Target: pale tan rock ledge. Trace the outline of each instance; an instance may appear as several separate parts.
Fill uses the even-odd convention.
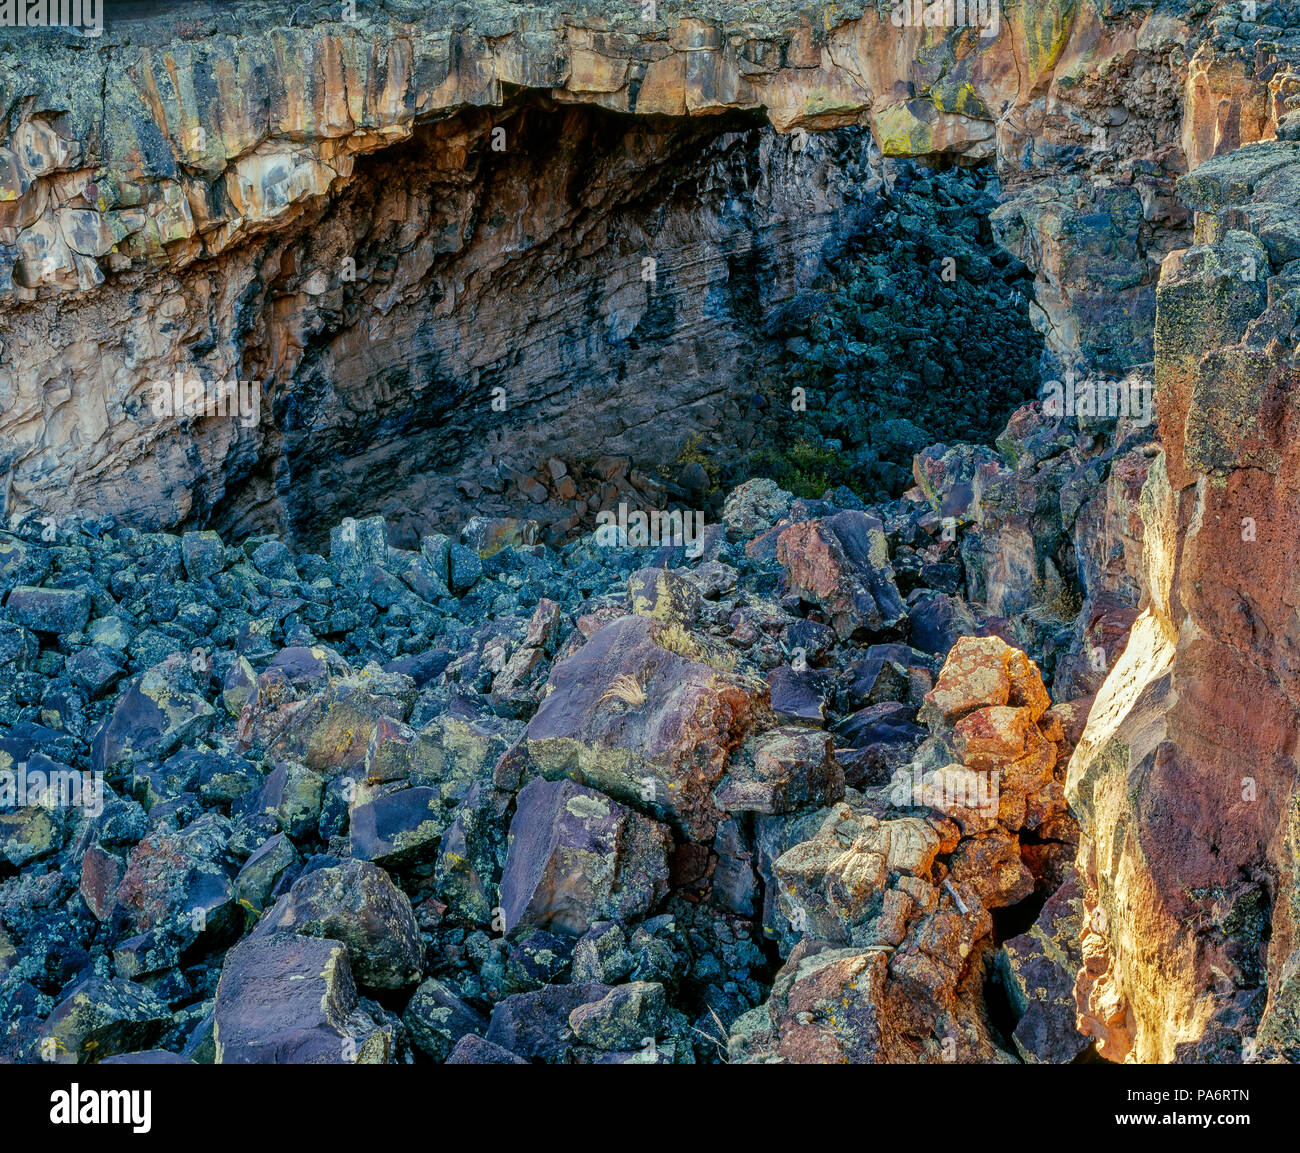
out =
[[[398,12],[430,10],[387,0],[383,17],[346,22],[287,23],[293,4],[251,5],[252,27],[212,18],[118,26],[98,39],[41,33],[39,63],[33,67],[33,34],[0,38],[0,85],[24,111],[0,149],[0,300],[33,300],[36,289],[89,290],[115,271],[157,263],[179,268],[284,223],[352,174],[355,157],[407,138],[418,124],[473,106],[497,106],[523,90],[637,115],[692,116],[761,109],[781,133],[867,123],[887,156],[945,154],[973,160],[994,157],[1012,175],[1025,165],[1026,144],[1043,138],[1086,141],[1093,129],[1073,92],[1091,76],[1185,40],[1188,32],[1166,13],[1103,22],[1091,0],[1033,0],[974,10],[985,28],[896,27],[888,7],[765,5],[660,3],[658,20],[642,20],[640,3],[538,7],[504,3],[436,8],[421,19],[403,20]]]

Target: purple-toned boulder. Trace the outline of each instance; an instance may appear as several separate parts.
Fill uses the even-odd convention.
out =
[[[176,654],[142,674],[118,697],[112,713],[96,733],[92,744],[91,767],[94,772],[107,772],[118,765],[150,759],[161,760],[183,744],[189,748],[218,721],[218,714],[202,695],[187,655]]]
[[[753,737],[736,756],[714,795],[717,803],[725,811],[776,814],[832,804],[844,797],[844,774],[835,757],[832,738],[823,731],[796,726],[784,726]]]
[[[434,857],[447,824],[438,790],[422,786],[398,790],[358,805],[351,812],[350,839],[353,856],[374,862],[386,868],[404,867]]]
[[[581,936],[594,921],[622,919],[648,912],[667,892],[672,839],[664,826],[572,781],[534,780],[520,792],[510,830],[510,843],[500,890],[507,933],[520,923]]]
[[[170,1021],[170,1013],[166,1004],[148,988],[128,980],[92,978],[77,984],[52,1011],[40,1028],[37,1052],[44,1061],[61,1064],[87,1063],[156,1044]]]
[[[88,622],[91,608],[90,595],[82,589],[67,589],[19,587],[12,590],[4,604],[10,620],[34,632],[66,636],[81,632]]]
[[[710,797],[731,751],[741,743],[750,727],[756,694],[732,675],[661,646],[654,638],[664,635],[661,626],[644,617],[627,616],[598,629],[576,653],[552,666],[547,693],[527,729],[527,749],[532,762],[547,778],[571,777],[627,804],[669,821],[695,840],[710,840],[720,816]]]
[[[350,665],[338,654],[325,646],[295,647],[284,648],[272,658],[268,666],[282,672],[289,685],[296,689],[313,687],[332,676],[348,676],[351,672]]]
[[[574,985],[549,985],[534,991],[508,996],[495,1005],[485,1037],[487,1041],[525,1058],[539,1058],[548,1062],[561,1062],[578,1043],[570,1024],[570,1015],[580,1006],[601,1001],[611,990],[609,986],[597,983],[582,983]]]
[[[777,544],[777,559],[786,568],[789,591],[826,612],[838,636],[847,639],[859,634],[878,632],[894,627],[905,619],[905,610],[896,584],[882,522],[864,512],[844,511],[831,516],[790,525],[781,532]]]
[[[809,669],[797,670],[787,665],[782,665],[771,671],[767,678],[772,711],[782,721],[820,726],[826,718],[828,698],[831,690],[830,677],[826,673]]]
[[[416,696],[414,680],[399,673],[387,673],[373,665],[351,676],[333,679],[302,700],[284,699],[289,692],[288,674],[280,670],[260,677],[258,696],[244,707],[238,733],[245,747],[262,746],[274,757],[292,760],[330,776],[362,760],[376,726],[383,717],[402,722],[409,712]]]
[[[353,859],[342,861],[338,866],[306,872],[260,921],[254,935],[287,932],[340,940],[348,946],[354,975],[360,985],[375,989],[398,989],[414,985],[422,976],[424,946],[409,899],[382,868],[368,862]]]
[[[435,1060],[445,1060],[462,1038],[468,1035],[480,1036],[488,1025],[487,1019],[469,1005],[445,982],[436,978],[428,978],[417,988],[403,1013],[402,1019],[412,1043]]]
[[[166,1050],[148,1050],[116,1055],[97,1063],[104,1065],[192,1065],[196,1063],[189,1058]]]
[[[214,1013],[216,1064],[380,1064],[388,1061],[389,1036],[360,1008],[346,946],[339,941],[285,934],[273,934],[246,939],[227,953],[216,993]]]
[[[525,1065],[529,1062],[506,1049],[475,1034],[465,1034],[455,1045],[444,1064],[451,1065],[503,1065],[512,1064]]]

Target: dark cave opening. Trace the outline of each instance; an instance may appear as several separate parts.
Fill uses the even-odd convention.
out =
[[[767,475],[805,497],[845,484],[867,500],[895,498],[910,482],[911,453],[937,440],[991,440],[1010,410],[1032,393],[1041,341],[1029,325],[1030,274],[992,243],[987,217],[997,185],[988,170],[883,164],[864,127],[781,137],[752,113],[683,121],[560,105],[526,94],[499,110],[473,110],[419,129],[413,139],[361,159],[350,185],[261,254],[266,280],[245,299],[244,361],[285,367],[272,395],[273,426],[261,451],[232,457],[221,498],[196,504],[191,521],[237,535],[276,531],[306,548],[323,548],[327,528],[346,516],[385,515],[394,544],[405,547],[476,515],[533,517],[549,544],[592,529],[596,511],[626,499],[635,507],[701,507],[716,517],[723,491],[748,476]],[[796,415],[790,402],[796,388],[808,402]]]

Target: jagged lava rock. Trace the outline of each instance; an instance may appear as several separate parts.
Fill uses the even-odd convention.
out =
[[[634,616],[616,620],[596,631],[579,651],[551,667],[547,694],[527,728],[528,755],[546,777],[570,776],[623,802],[667,819],[696,839],[710,839],[720,814],[710,797],[732,750],[740,744],[750,726],[755,694],[729,675],[704,664],[688,660],[654,643],[650,620]]]
[[[801,522],[782,530],[777,541],[777,559],[785,566],[790,590],[823,609],[839,636],[846,639],[869,632],[881,632],[905,620],[905,610],[896,585],[882,522],[866,513],[847,510],[825,518]]]
[[[579,936],[594,922],[645,914],[667,893],[671,837],[666,827],[572,781],[534,780],[520,792],[510,830],[510,844],[500,888],[507,932],[520,924],[549,928]]]
[[[313,870],[298,878],[259,923],[254,935],[288,932],[339,940],[348,946],[352,972],[359,985],[376,989],[398,989],[412,985],[422,976],[424,947],[409,898],[382,869],[364,860],[345,860],[335,867]]]
[[[338,941],[285,934],[272,934],[244,940],[227,954],[218,985],[214,1012],[216,1063],[385,1064],[389,1051],[388,1036],[359,1005],[346,946]]]

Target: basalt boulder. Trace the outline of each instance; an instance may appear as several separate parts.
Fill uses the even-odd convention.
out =
[[[594,922],[645,915],[667,893],[671,836],[665,827],[574,781],[534,780],[520,792],[510,830],[509,848],[500,889],[506,932],[521,924],[547,928],[579,936]]]
[[[202,687],[188,657],[178,654],[145,672],[118,697],[111,715],[99,729],[93,741],[91,765],[95,772],[108,772],[122,765],[163,758],[183,744],[189,745],[215,725],[218,715],[202,693]]]
[[[529,724],[526,739],[529,758],[546,777],[569,777],[673,824],[697,841],[710,838],[720,815],[711,797],[729,756],[749,731],[757,693],[732,675],[696,660],[689,660],[655,642],[652,622],[645,617],[624,617],[599,628],[574,655],[553,665],[545,698]]]
[[[270,934],[244,940],[227,954],[217,988],[214,1015],[216,1064],[383,1064],[390,1053],[390,1034],[360,1006],[345,944],[335,940],[286,934]]]
[[[424,947],[409,899],[383,869],[363,860],[345,860],[335,867],[313,870],[300,877],[258,924],[256,935],[287,932],[342,941],[348,948],[353,975],[359,985],[374,989],[399,989],[413,985],[422,976]]]
[[[839,637],[846,639],[891,629],[905,620],[905,609],[895,581],[883,525],[878,519],[864,512],[846,511],[824,518],[796,523],[781,531],[777,544],[777,558],[786,569],[790,590],[804,600],[823,609]]]

